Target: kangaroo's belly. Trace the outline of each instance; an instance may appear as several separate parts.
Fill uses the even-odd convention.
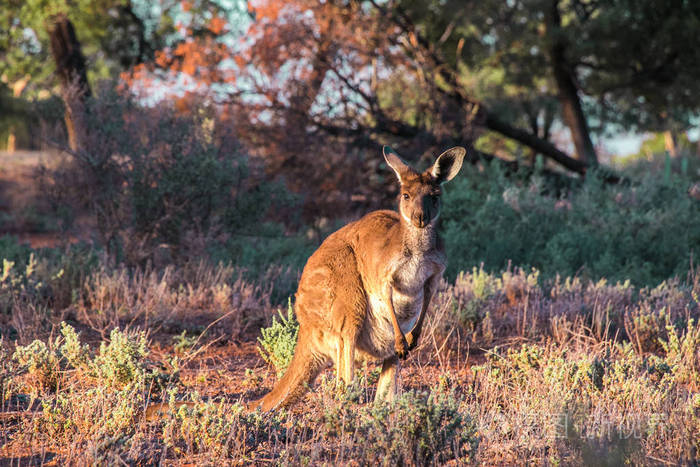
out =
[[[366,317],[357,342],[357,349],[373,358],[384,359],[395,354],[395,338],[391,316],[391,310],[387,302],[377,294],[368,294],[368,307]],[[413,327],[417,320],[421,310],[423,299],[423,293],[422,289],[417,294],[405,295],[394,290],[393,301],[394,308],[400,327],[404,334],[408,333]]]

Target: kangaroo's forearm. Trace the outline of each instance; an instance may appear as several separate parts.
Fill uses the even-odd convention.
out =
[[[423,300],[421,311],[417,320],[413,327],[409,333],[410,339],[409,345],[414,348],[422,332],[422,328],[429,304],[434,292],[435,277],[431,277],[424,285]]]
[[[410,332],[413,337],[414,337],[414,341],[417,341],[421,334],[424,319],[427,313],[427,311],[431,297],[430,289],[427,283],[424,289],[424,294],[422,306],[420,314],[413,328]]]
[[[399,338],[400,335],[403,336],[403,332],[400,328],[400,325],[397,318],[393,304],[393,288],[389,285],[388,298],[388,304],[390,312],[390,316],[392,323],[393,329],[396,337]]]

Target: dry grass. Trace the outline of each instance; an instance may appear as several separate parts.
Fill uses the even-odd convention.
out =
[[[346,390],[337,389],[331,369],[324,373],[310,394],[290,411],[271,415],[244,414],[238,403],[258,397],[271,387],[275,377],[257,353],[255,338],[276,311],[271,303],[269,286],[247,282],[236,269],[199,264],[181,268],[131,270],[98,268],[83,281],[70,305],[56,310],[45,296],[7,287],[1,290],[10,306],[2,319],[4,355],[0,355],[0,383],[3,417],[0,421],[0,458],[6,463],[249,464],[287,463],[294,464],[515,464],[697,464],[700,445],[700,276],[691,274],[686,282],[671,281],[651,290],[567,278],[543,284],[536,271],[511,270],[495,276],[476,269],[443,286],[433,304],[424,338],[401,370],[405,395],[393,406],[371,404],[378,371],[373,364],[358,371],[358,384]],[[192,406],[175,408],[160,421],[148,422],[142,413],[153,401],[192,400]],[[81,345],[65,346],[71,337],[60,333],[61,320],[70,322],[90,348],[82,355]],[[10,358],[17,344],[27,345],[34,338],[42,340],[21,359]],[[9,417],[11,411],[30,411],[32,416]],[[124,334],[112,334],[115,327],[129,330]],[[148,342],[142,353],[139,348],[142,337]]]

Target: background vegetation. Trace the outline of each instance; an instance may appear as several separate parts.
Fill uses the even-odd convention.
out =
[[[695,259],[700,252],[700,158],[698,154],[698,51],[691,45],[700,30],[700,11],[696,2],[539,0],[499,1],[185,1],[179,2],[10,0],[0,17],[0,148],[0,329],[0,460],[16,463],[332,463],[433,464],[454,463],[697,464],[700,435],[700,284]],[[403,367],[404,394],[393,404],[372,404],[378,371],[373,361],[359,369],[355,386],[339,389],[329,369],[299,406],[273,414],[246,414],[243,405],[268,390],[290,360],[297,335],[293,296],[304,261],[330,232],[371,210],[394,207],[395,181],[380,157],[381,144],[390,144],[421,169],[447,146],[468,146],[468,163],[445,189],[441,226],[450,264],[430,312],[424,338]],[[632,132],[643,142],[637,153],[618,158],[606,145]],[[146,416],[155,402],[170,407],[159,419]]]

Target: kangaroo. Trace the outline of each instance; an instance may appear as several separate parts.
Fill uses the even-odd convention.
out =
[[[462,165],[466,150],[461,147],[451,148],[440,155],[431,168],[420,174],[405,162],[389,146],[383,146],[384,159],[395,173],[400,184],[398,211],[382,210],[372,212],[331,234],[310,257],[303,270],[295,300],[295,312],[300,326],[294,355],[287,371],[269,393],[248,407],[252,410],[258,408],[267,411],[293,404],[301,398],[321,370],[332,361],[339,379],[347,385],[353,381],[356,360],[371,359],[383,361],[375,400],[393,400],[397,394],[399,363],[415,347],[420,336],[427,308],[446,266],[446,259],[436,226],[440,207],[441,185],[455,177]]]

